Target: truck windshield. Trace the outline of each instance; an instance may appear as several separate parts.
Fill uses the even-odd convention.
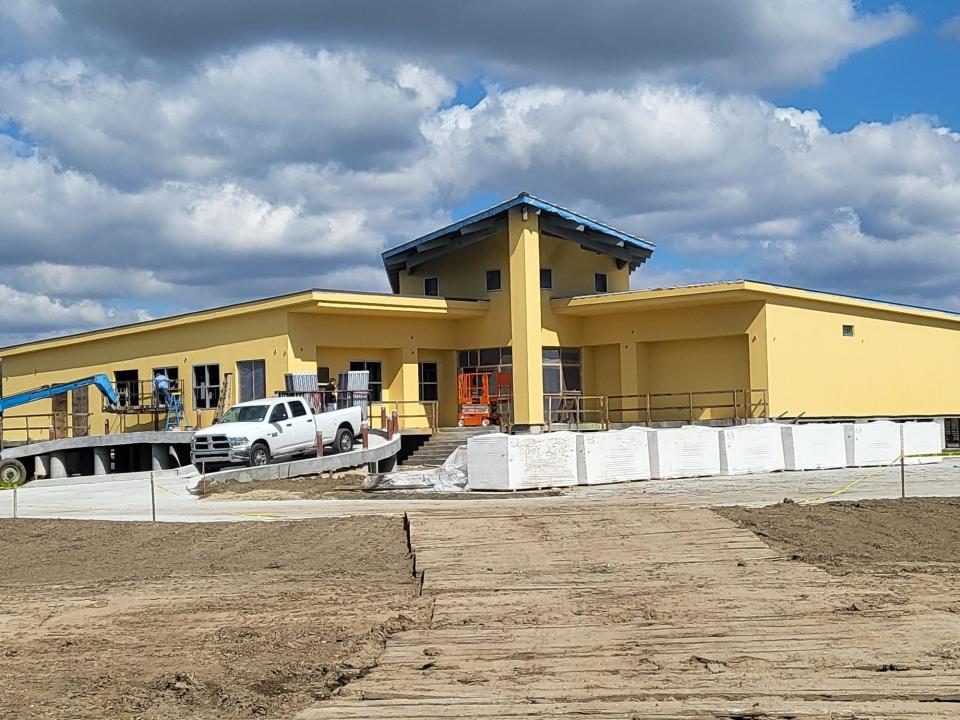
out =
[[[235,406],[226,411],[219,421],[219,423],[248,422],[262,422],[266,415],[270,405],[253,405],[251,406]]]

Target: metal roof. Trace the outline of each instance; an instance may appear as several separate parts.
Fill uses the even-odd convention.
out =
[[[517,196],[430,233],[382,252],[382,258],[394,292],[399,292],[399,272],[408,266],[406,258],[418,255],[428,243],[441,252],[449,252],[464,243],[452,241],[466,235],[472,226],[503,216],[513,207],[526,206],[551,215],[570,225],[566,234],[575,231],[583,234],[584,243],[593,240],[589,249],[616,255],[624,262],[629,262],[633,268],[645,261],[652,253],[655,247],[654,243],[614,228],[560,206],[536,197],[523,191]],[[547,234],[551,234],[550,229],[541,229]],[[557,233],[564,232],[558,228]],[[574,239],[560,235],[566,239]]]

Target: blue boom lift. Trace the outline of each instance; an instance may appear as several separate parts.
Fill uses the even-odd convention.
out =
[[[6,410],[39,400],[70,392],[76,389],[92,385],[96,386],[106,398],[111,408],[117,408],[119,404],[119,398],[108,376],[104,374],[98,374],[93,376],[65,383],[45,386],[0,398],[0,418]],[[23,483],[27,477],[26,467],[18,460],[12,459],[0,460],[0,482],[10,485],[15,485]]]

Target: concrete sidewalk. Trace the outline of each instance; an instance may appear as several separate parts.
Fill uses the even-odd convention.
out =
[[[438,510],[477,506],[541,507],[581,500],[699,506],[730,505],[758,506],[776,503],[787,497],[798,500],[828,493],[857,479],[877,472],[876,468],[853,469],[639,482],[605,486],[575,487],[566,496],[523,498],[504,493],[502,498],[477,497],[468,494],[445,500],[422,500],[414,493],[399,499],[382,499],[373,494],[347,500],[228,501],[212,499],[199,500],[188,493],[183,482],[166,478],[155,482],[157,520],[172,522],[278,520]],[[52,487],[22,487],[17,493],[18,517],[120,520],[149,520],[152,512],[149,478]],[[960,496],[960,459],[950,459],[936,465],[906,466],[906,486],[908,496]],[[899,467],[891,467],[860,483],[836,500],[900,497]],[[0,491],[0,518],[13,516],[13,491]]]

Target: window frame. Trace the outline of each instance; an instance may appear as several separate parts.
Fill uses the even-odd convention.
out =
[[[424,277],[423,282],[423,292],[425,297],[440,297],[440,289],[439,278],[435,276],[431,276],[429,277]],[[427,283],[433,281],[436,285],[435,292],[433,293],[428,292]]]
[[[113,370],[113,378],[119,401],[119,407],[137,407],[140,403],[140,378],[138,369]],[[128,375],[132,375],[133,379],[127,379],[121,380],[117,377],[120,372]],[[151,374],[151,383],[154,376]]]
[[[609,292],[609,280],[607,272],[601,273],[594,273],[595,294],[604,294]],[[601,283],[601,277],[602,281],[603,289],[599,287]]]
[[[439,366],[437,361],[420,361],[418,364],[418,395],[420,402],[437,402],[439,398]],[[434,374],[434,380],[424,380],[424,370],[425,366],[433,366]],[[425,389],[432,388],[432,393],[425,393]],[[432,397],[427,397],[428,394],[432,394]]]
[[[191,366],[191,395],[195,411],[214,410],[219,406],[222,377],[219,361],[215,363],[199,363]],[[203,385],[198,385],[196,372],[197,368],[204,368],[204,381]],[[209,368],[217,367],[217,382],[211,384]],[[205,398],[205,405],[200,405],[199,400],[198,390],[202,390]]]
[[[485,288],[486,292],[498,292],[502,291],[502,272],[500,268],[490,268],[485,271]],[[496,287],[491,287],[490,279],[492,273],[495,273],[496,281]]]
[[[368,400],[371,402],[381,402],[383,398],[383,362],[379,360],[352,359],[348,361],[348,370],[353,371],[369,371],[372,364],[378,366],[378,380],[370,380],[368,385],[369,391],[369,396]],[[354,365],[361,365],[364,367],[354,367]]]
[[[855,326],[854,324],[848,324],[844,323],[841,328],[842,336],[845,337],[856,337]]]
[[[552,267],[540,267],[540,290],[553,290],[553,282]],[[545,286],[544,282],[544,273],[547,273],[548,282]]]
[[[238,402],[242,402],[265,399],[267,398],[266,381],[266,363],[265,359],[252,359],[250,360],[241,360],[236,362],[237,394]],[[241,373],[241,364],[251,364],[260,363],[263,371],[262,374],[262,395],[257,396],[256,379],[256,373],[253,368],[253,397],[245,398],[243,391],[243,385],[244,379]]]

